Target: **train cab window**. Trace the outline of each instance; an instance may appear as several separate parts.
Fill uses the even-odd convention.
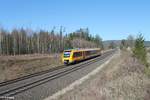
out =
[[[82,56],[82,52],[74,52],[73,57],[81,57]]]
[[[64,54],[65,59],[66,57],[70,57],[70,55],[71,51],[65,51]]]

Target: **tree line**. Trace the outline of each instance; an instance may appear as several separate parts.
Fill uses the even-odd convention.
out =
[[[99,35],[93,36],[89,33],[89,29],[87,28],[81,28],[78,30],[74,32],[68,34],[64,34],[64,29],[62,26],[59,31],[60,32],[56,32],[55,28],[50,31],[41,30],[39,31],[34,31],[30,29],[23,29],[25,28],[17,29],[13,29],[10,33],[9,31],[2,28],[0,30],[0,55],[11,55],[30,54],[34,54],[36,53],[40,54],[57,53],[61,52],[65,49],[80,48],[88,48],[103,47],[101,38]]]

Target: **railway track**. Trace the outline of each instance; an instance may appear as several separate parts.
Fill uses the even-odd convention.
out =
[[[91,64],[93,64],[93,63],[103,59],[115,52],[115,50],[111,50],[111,51],[106,52],[100,56],[86,61],[78,64],[77,65],[65,66],[64,65],[62,66],[57,67],[53,69],[48,70],[33,74],[23,77],[13,80],[12,80],[5,82],[0,83],[0,96],[13,96],[17,94],[32,88],[38,86],[47,82],[63,76],[67,74],[75,71],[85,67]]]
[[[11,80],[10,80],[3,82],[0,83],[0,87],[3,86],[11,84],[19,81],[31,78],[37,76],[47,73],[53,71],[66,67],[68,66],[62,65],[55,67],[51,69],[39,72],[28,75],[18,78]]]

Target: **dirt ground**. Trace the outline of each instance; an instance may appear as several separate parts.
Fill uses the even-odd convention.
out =
[[[49,69],[53,67],[55,67],[62,64],[61,61],[60,54],[48,55],[44,54],[46,55],[35,54],[33,55],[28,55],[12,56],[0,56],[0,82],[1,82],[17,78],[23,76],[37,72]]]
[[[138,60],[132,57],[130,53],[126,51],[121,51],[121,54],[117,57],[112,60],[107,66],[102,69],[99,73],[88,80],[81,85],[77,87],[71,91],[68,92],[62,96],[59,97],[58,100],[150,100],[150,78],[147,77],[144,73],[144,66],[141,64],[140,64]]]

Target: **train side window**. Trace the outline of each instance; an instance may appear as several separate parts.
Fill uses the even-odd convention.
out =
[[[73,57],[81,57],[82,56],[82,52],[75,52],[73,55]]]
[[[86,51],[86,56],[92,55],[91,54],[91,52],[90,51]]]

